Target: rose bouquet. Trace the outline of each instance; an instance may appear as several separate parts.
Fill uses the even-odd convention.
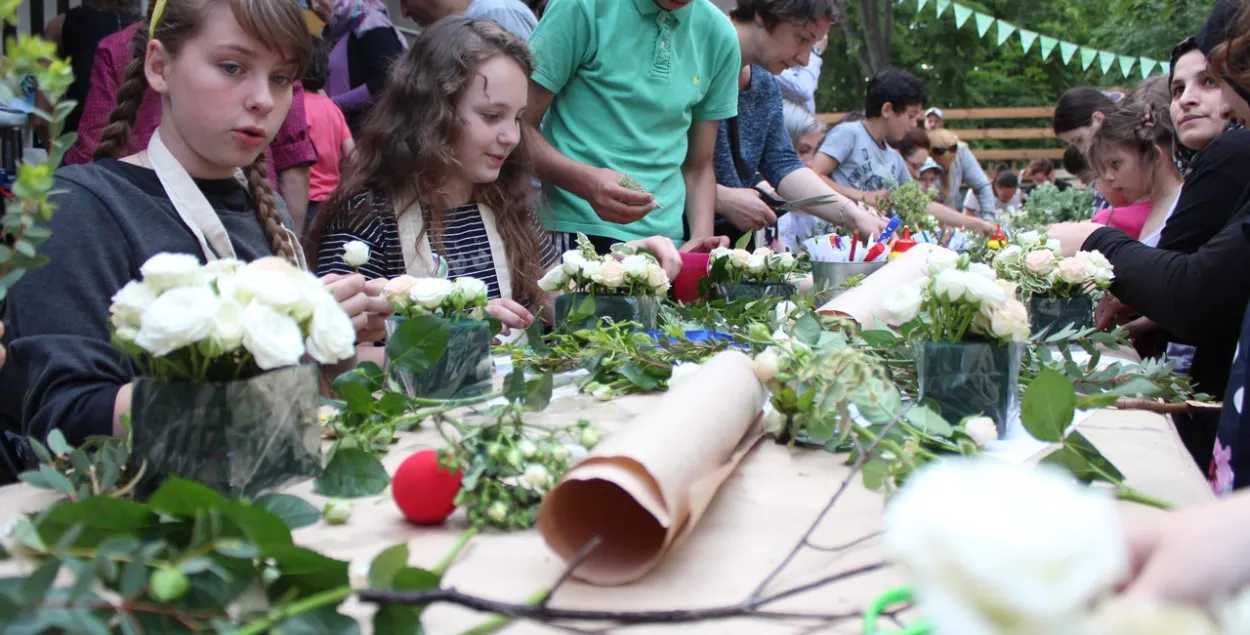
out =
[[[449,280],[442,278],[416,278],[405,275],[390,280],[382,292],[396,313],[387,323],[387,355],[391,373],[408,396],[442,399],[473,396],[488,389],[491,376],[490,350],[493,326],[487,321],[488,286],[482,281],[468,276]]]
[[[750,233],[734,249],[718,248],[710,253],[708,275],[701,283],[723,300],[732,301],[744,298],[757,299],[766,296],[790,297],[798,291],[790,281],[793,275],[811,270],[809,257],[805,254],[778,253],[763,246],[750,253],[744,247],[749,243]]]
[[[194,255],[163,253],[151,257],[140,269],[142,280],[129,282],[113,296],[110,311],[111,341],[131,357],[140,375],[133,388],[131,423],[135,459],[147,461],[147,474],[138,491],[151,492],[170,472],[193,478],[233,495],[251,494],[278,485],[290,477],[315,475],[320,463],[316,410],[319,396],[316,364],[301,364],[306,359],[330,365],[355,355],[355,329],[344,311],[316,277],[277,257],[263,258],[248,264],[227,258],[202,265]]]
[[[671,285],[667,274],[652,254],[621,244],[614,245],[610,254],[600,255],[585,236],[578,234],[578,248],[563,254],[561,264],[551,269],[539,282],[540,289],[552,293],[560,293],[555,302],[556,320],[570,328],[588,326],[600,319],[610,319],[616,322],[637,322],[646,329],[655,328],[660,298],[666,295]]]
[[[1093,327],[1093,303],[1110,285],[1114,277],[1113,267],[1100,252],[1079,252],[1073,257],[1062,258],[1059,254],[1057,241],[1049,240],[1036,232],[1020,232],[1014,241],[1000,252],[993,261],[996,271],[1002,276],[1018,284],[1021,296],[1028,301],[1033,318],[1033,333],[1057,333],[1068,328],[1087,329]]]
[[[915,344],[917,370],[921,398],[934,400],[947,420],[961,420],[965,417],[983,415],[993,419],[1003,434],[1006,423],[1018,407],[1017,388],[1023,342],[1028,340],[1030,333],[1028,310],[1016,297],[1015,283],[999,279],[991,266],[970,262],[950,250],[940,249],[928,255],[927,276],[892,291],[884,300],[889,325],[897,327],[910,336],[924,338]]]

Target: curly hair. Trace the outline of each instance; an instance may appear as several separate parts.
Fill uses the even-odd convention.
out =
[[[179,0],[168,3],[151,37],[162,43],[169,54],[176,57],[186,43],[201,31],[213,8],[224,2],[228,4],[234,17],[245,32],[259,41],[276,42],[276,50],[295,63],[301,76],[308,64],[312,45],[303,15],[296,0]],[[145,69],[146,53],[149,41],[149,29],[140,26],[132,40],[132,60],[127,64],[117,95],[118,103],[110,115],[94,154],[95,158],[119,158],[126,149],[141,101],[148,87]],[[274,253],[292,262],[297,262],[295,248],[282,226],[278,207],[268,180],[266,160],[263,153],[244,169],[250,195],[257,209],[257,216]]]
[[[405,54],[393,65],[387,84],[367,118],[356,141],[356,152],[339,186],[323,206],[306,234],[305,247],[309,260],[313,260],[329,228],[351,214],[351,201],[362,194],[383,193],[395,201],[411,201],[418,204],[424,217],[424,232],[429,234],[436,252],[446,257],[442,242],[448,204],[446,185],[460,167],[454,146],[464,124],[458,113],[459,102],[472,85],[481,65],[497,55],[516,60],[528,78],[533,69],[533,59],[524,42],[493,22],[474,20],[459,14],[445,18],[423,31]],[[543,297],[537,283],[543,273],[539,259],[539,230],[530,207],[534,189],[531,164],[522,138],[503,164],[495,182],[476,184],[471,199],[490,207],[507,250],[507,260],[513,283],[513,299],[532,307]],[[364,214],[375,214],[374,205],[366,205]]]

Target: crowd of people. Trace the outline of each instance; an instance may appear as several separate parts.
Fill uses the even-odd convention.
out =
[[[402,0],[403,13],[424,27],[412,42],[396,28],[380,0],[313,0],[308,8],[323,27],[310,34],[310,17],[296,0],[171,0],[153,3],[146,20],[120,0],[89,0],[48,31],[75,60],[78,140],[57,175],[51,236],[41,249],[51,262],[14,285],[4,307],[8,361],[0,370],[0,409],[8,477],[31,458],[21,439],[60,429],[72,444],[94,435],[121,434],[137,371],[108,340],[110,299],[154,253],[188,253],[206,259],[279,257],[317,272],[357,328],[358,359],[380,361],[388,306],[380,292],[390,277],[448,274],[480,278],[489,286],[489,312],[511,329],[550,317],[551,296],[537,282],[580,232],[603,252],[621,241],[651,248],[672,278],[681,269],[680,251],[709,251],[747,232],[775,226],[787,244],[834,226],[874,236],[887,225],[879,210],[889,190],[915,179],[936,194],[928,210],[943,225],[991,233],[1002,210],[1020,205],[1024,186],[1056,180],[1050,161],[1034,162],[1022,174],[1002,165],[988,175],[913,73],[893,68],[868,79],[862,111],[827,129],[815,116],[814,93],[829,32],[841,15],[834,0],[740,0],[727,15],[705,0],[460,0]],[[1250,133],[1239,126],[1250,114],[1250,9],[1222,0],[1201,32],[1175,47],[1169,76],[1147,80],[1122,97],[1082,86],[1061,96],[1053,131],[1071,145],[1063,166],[1096,191],[1092,221],[1051,227],[1066,254],[1097,249],[1115,265],[1116,279],[1097,311],[1098,327],[1126,324],[1144,355],[1167,355],[1202,391],[1226,397],[1222,416],[1177,418],[1186,446],[1222,495],[1250,482],[1250,426],[1242,416],[1249,326],[1243,326],[1250,289],[1245,166],[1250,164]],[[1150,554],[1202,547],[1200,530],[1169,518],[1170,528],[1150,534]],[[778,217],[760,191],[791,200],[823,196],[827,202]],[[1250,498],[1236,495],[1200,518],[1249,514]],[[369,245],[369,262],[349,268],[341,254],[352,240]],[[1250,565],[1220,578],[1250,581]]]

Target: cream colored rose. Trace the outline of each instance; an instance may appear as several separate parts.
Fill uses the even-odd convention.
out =
[[[468,277],[462,277],[454,279],[452,291],[450,295],[454,302],[459,306],[472,306],[483,305],[488,301],[489,289],[486,283],[476,278]]]
[[[1092,280],[1093,276],[1093,270],[1087,261],[1076,258],[1064,258],[1059,263],[1055,273],[1057,279],[1068,284],[1079,285]]]
[[[572,276],[580,272],[583,266],[587,261],[584,255],[578,250],[572,250],[564,253],[562,257],[562,267],[567,275]]]
[[[746,268],[749,273],[758,276],[767,273],[768,267],[768,256],[763,254],[756,253],[749,256]]]
[[[250,262],[235,273],[234,280],[236,289],[235,294],[241,303],[259,302],[284,312],[294,312],[303,305],[307,305],[307,314],[311,314],[313,303],[307,300],[310,291],[302,272],[283,259],[275,257],[267,257]]]
[[[989,327],[992,335],[1007,340],[1015,342],[1027,342],[1030,335],[1030,328],[1027,307],[1017,300],[1010,299],[1003,306],[991,313]]]
[[[232,352],[239,348],[242,344],[245,332],[245,319],[244,315],[245,307],[232,297],[221,298],[220,305],[216,316],[212,338],[216,348],[224,353]]]
[[[206,279],[201,263],[197,257],[187,254],[162,252],[151,257],[139,268],[144,282],[157,294],[172,289],[182,287],[205,285]]]
[[[995,256],[993,261],[995,266],[1000,269],[1007,267],[1015,268],[1021,265],[1025,257],[1025,253],[1024,249],[1017,245],[1010,245],[1006,247]]]
[[[988,265],[981,263],[971,263],[968,268],[969,272],[985,278],[991,281],[997,280],[997,276],[993,268]]]
[[[998,285],[995,279],[982,276],[968,271],[962,278],[966,285],[965,297],[970,300],[979,301],[983,307],[998,308],[1008,299],[1007,294]]]
[[[882,305],[887,314],[887,323],[891,326],[900,326],[914,320],[919,314],[923,300],[921,292],[915,287],[911,285],[902,285],[893,289],[884,297]]]
[[[599,273],[595,281],[607,288],[612,289],[618,288],[624,284],[626,273],[625,269],[619,262],[614,259],[608,259],[603,262],[600,268]]]
[[[138,328],[142,315],[152,304],[157,298],[157,294],[148,284],[138,281],[131,281],[114,294],[110,308],[110,321],[114,328]]]
[[[365,264],[370,260],[370,251],[368,245],[361,241],[351,241],[345,246],[342,258],[345,263],[351,268],[356,269]]]
[[[1036,250],[1028,253],[1025,259],[1025,265],[1029,271],[1039,275],[1048,275],[1054,267],[1056,260],[1054,253],[1048,250]]]
[[[744,249],[734,249],[729,258],[732,265],[739,269],[745,269],[748,265],[752,254]]]
[[[957,253],[949,249],[941,248],[937,248],[930,252],[927,258],[927,274],[934,275],[940,272],[954,269],[957,266],[959,257]]]
[[[955,269],[940,270],[933,279],[933,291],[935,295],[950,301],[958,301],[966,295],[969,274]]]
[[[261,369],[270,370],[298,364],[304,352],[304,338],[299,325],[294,318],[260,302],[253,302],[244,309],[245,334],[242,342]]]
[[[408,275],[401,275],[389,280],[383,288],[383,295],[394,309],[398,311],[406,311],[410,306],[412,301],[410,296],[411,290],[417,279]]]
[[[655,289],[662,287],[667,287],[670,282],[666,271],[656,263],[649,266],[647,274],[647,279],[648,285]]]
[[[602,267],[602,263],[597,261],[584,261],[581,265],[581,275],[583,279],[594,282],[597,282]]]
[[[153,356],[164,356],[178,349],[192,345],[208,337],[213,331],[220,301],[214,292],[206,286],[187,286],[172,289],[162,294],[143,312],[135,343]]]
[[[646,280],[650,263],[650,259],[644,255],[631,255],[624,258],[621,263],[629,277],[634,280]]]
[[[755,359],[755,373],[760,382],[766,383],[775,378],[779,371],[779,356],[774,348],[770,347],[757,355]]]
[[[318,304],[314,310],[305,344],[308,354],[320,364],[333,364],[355,356],[356,332],[349,317],[338,303],[330,298]]]
[[[410,290],[410,299],[415,303],[426,309],[437,309],[441,307],[451,294],[453,287],[453,283],[447,279],[439,278],[417,278]]]
[[[988,417],[976,417],[966,421],[964,425],[965,432],[969,435],[979,448],[984,448],[990,443],[998,439],[998,430],[994,421]]]
[[[562,267],[554,267],[549,271],[538,282],[540,289],[549,292],[559,292],[565,290],[568,284],[569,278]]]
[[[1244,630],[1234,630],[1226,624],[1223,630],[1218,628],[1206,611],[1199,607],[1188,605],[1170,605],[1152,602],[1143,598],[1117,598],[1100,604],[1091,619],[1091,628],[1084,632],[1099,635],[1230,635],[1248,633]]]
[[[1025,231],[1017,234],[1015,242],[1025,250],[1030,251],[1042,245],[1041,236],[1038,231]]]

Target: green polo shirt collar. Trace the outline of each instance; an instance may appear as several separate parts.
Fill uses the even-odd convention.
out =
[[[662,12],[672,15],[675,19],[679,23],[685,20],[693,10],[693,5],[699,0],[693,0],[682,7],[674,11],[669,11],[662,8],[653,0],[634,0],[642,15],[647,16]]]

